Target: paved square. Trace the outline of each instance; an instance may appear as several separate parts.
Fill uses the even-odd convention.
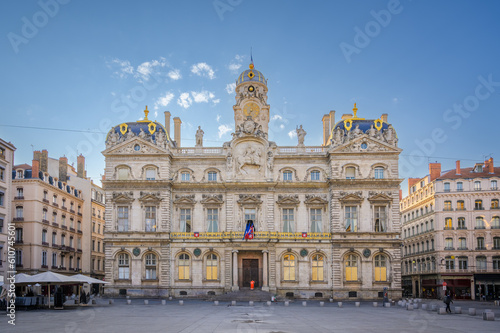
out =
[[[463,314],[439,315],[435,312],[419,309],[408,311],[396,305],[389,308],[373,307],[371,302],[362,302],[360,307],[355,307],[354,302],[344,302],[342,309],[335,303],[325,302],[325,306],[321,308],[318,301],[308,301],[305,308],[300,301],[293,302],[286,308],[282,302],[268,306],[264,303],[257,303],[250,307],[247,302],[238,302],[236,306],[229,306],[230,302],[221,302],[218,307],[211,302],[196,300],[184,300],[184,305],[179,305],[178,300],[168,301],[166,305],[161,305],[161,300],[149,300],[149,305],[144,305],[143,299],[133,299],[131,305],[127,305],[124,299],[115,300],[114,305],[108,305],[106,299],[99,299],[97,306],[67,308],[63,310],[17,310],[16,327],[8,325],[6,316],[0,317],[0,332],[55,332],[73,333],[92,332],[140,332],[239,332],[279,333],[298,332],[450,332],[500,332],[500,307],[494,307],[492,303],[468,302],[455,302],[454,306],[462,306]],[[481,313],[486,308],[492,309],[496,316],[496,321],[483,321]],[[477,308],[477,316],[467,315],[469,307]],[[425,303],[443,306],[442,302],[434,300]]]

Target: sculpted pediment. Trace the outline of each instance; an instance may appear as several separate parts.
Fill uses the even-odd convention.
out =
[[[369,136],[368,134],[363,134],[357,138],[340,145],[332,149],[331,152],[349,153],[354,152],[367,152],[371,153],[375,152],[401,152],[402,150],[395,146]]]
[[[156,192],[152,193],[148,192],[142,192],[141,190],[139,200],[142,203],[146,204],[147,203],[153,203],[157,204],[158,203],[162,200],[160,196],[160,192]]]
[[[182,204],[193,205],[196,203],[195,196],[194,194],[188,195],[180,195],[176,194],[174,199],[173,202],[175,204]]]
[[[136,155],[145,154],[163,154],[167,151],[158,145],[157,145],[142,138],[137,136],[120,143],[105,150],[103,152],[104,155],[113,154],[138,154]]]
[[[258,205],[259,205],[262,203],[261,199],[261,195],[252,195],[240,194],[239,197],[238,204]]]
[[[112,201],[116,203],[130,203],[134,200],[133,196],[133,192],[113,192],[112,197]]]
[[[328,204],[328,201],[326,200],[326,196],[322,195],[310,195],[306,194],[306,197],[305,204],[310,205],[324,205]]]
[[[389,194],[382,192],[379,193],[370,191],[368,200],[373,203],[385,203],[390,202],[392,201],[392,197]]]
[[[202,197],[201,203],[206,205],[211,204],[217,205],[221,205],[224,203],[222,194],[211,195],[207,194],[203,194]]]
[[[298,198],[298,195],[278,195],[278,197],[277,204],[282,205],[298,205],[300,202]]]
[[[358,204],[362,202],[363,200],[362,193],[361,191],[357,191],[357,192],[348,193],[346,192],[342,192],[340,193],[341,197],[339,199],[340,202],[346,204],[352,203],[353,204]]]

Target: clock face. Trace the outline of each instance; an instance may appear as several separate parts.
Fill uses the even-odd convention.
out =
[[[255,121],[255,118],[259,115],[260,111],[260,107],[255,103],[251,102],[247,104],[246,104],[244,108],[243,107],[243,112],[246,117],[249,116],[251,116]]]

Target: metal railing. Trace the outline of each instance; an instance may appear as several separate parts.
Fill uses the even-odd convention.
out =
[[[323,240],[327,240],[331,238],[331,233],[306,233],[298,232],[292,233],[263,231],[263,232],[254,232],[254,239],[276,239],[291,240],[304,239]],[[243,239],[244,233],[243,231],[232,231],[228,232],[173,232],[169,235],[171,239],[189,239],[193,240],[200,239]]]

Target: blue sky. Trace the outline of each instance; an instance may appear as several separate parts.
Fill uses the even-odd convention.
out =
[[[103,172],[104,135],[113,125],[141,118],[145,104],[151,111],[149,118],[164,122],[163,110],[182,119],[182,146],[194,146],[195,131],[200,124],[205,132],[205,146],[219,146],[229,140],[234,129],[232,84],[239,73],[248,67],[252,47],[255,66],[267,77],[272,117],[269,138],[282,146],[297,145],[297,139],[289,134],[301,123],[307,132],[305,144],[312,146],[322,144],[322,115],[336,109],[338,120],[357,103],[359,116],[374,119],[385,113],[397,131],[401,149],[400,174],[402,178],[424,176],[428,171],[427,163],[437,161],[443,163],[443,170],[453,168],[456,159],[461,159],[463,168],[491,156],[500,163],[497,137],[500,103],[500,46],[498,42],[500,2],[496,1],[286,1],[213,0],[203,1],[105,1],[58,0],[20,1],[8,0],[0,4],[0,57],[1,110],[0,137],[16,145],[16,163],[31,162],[33,150],[47,149],[51,157],[67,156],[70,162],[76,162],[76,153],[83,153],[87,159],[88,174],[97,182]],[[25,127],[56,128],[64,131],[34,129]]]

